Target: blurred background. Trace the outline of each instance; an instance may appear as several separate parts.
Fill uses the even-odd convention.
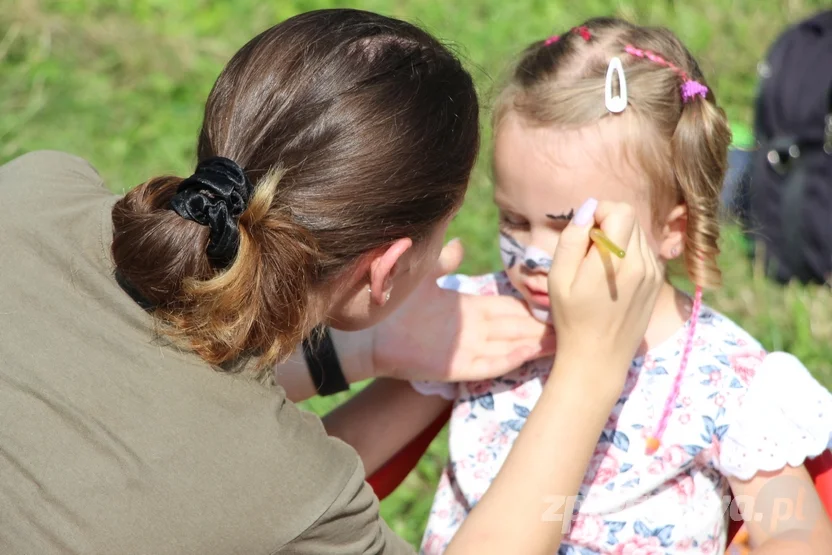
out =
[[[489,167],[490,135],[487,110],[493,88],[513,56],[530,42],[563,31],[594,15],[618,15],[642,24],[660,24],[673,29],[697,56],[733,126],[740,132],[750,124],[757,83],[756,67],[770,44],[785,26],[829,6],[829,0],[589,0],[465,0],[357,0],[350,2],[319,0],[0,0],[0,164],[33,149],[61,149],[91,160],[115,192],[125,191],[151,176],[167,173],[190,175],[195,164],[194,150],[204,100],[227,59],[256,33],[299,12],[328,7],[352,7],[370,10],[418,23],[454,47],[475,77],[483,100],[484,148],[463,210],[455,220],[449,235],[462,237],[468,253],[462,270],[467,273],[490,272],[500,266],[496,237],[497,215],[491,203]],[[721,264],[726,277],[723,290],[706,296],[706,301],[735,320],[772,350],[787,350],[801,358],[828,388],[832,383],[832,295],[828,288],[770,284],[744,254],[743,239],[735,226],[725,224]],[[383,515],[398,533],[418,545],[445,454],[444,435],[440,435],[419,467],[382,506]],[[309,409],[323,413],[343,396],[308,402]]]

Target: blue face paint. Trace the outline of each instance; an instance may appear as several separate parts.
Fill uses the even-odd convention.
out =
[[[546,273],[550,271],[552,264],[552,259],[550,255],[541,249],[533,246],[527,247],[505,232],[501,232],[499,241],[501,256],[504,266],[508,271],[518,264],[522,265],[530,271],[535,271],[539,270]],[[535,318],[542,322],[551,322],[550,311],[547,309],[530,306],[530,310]]]

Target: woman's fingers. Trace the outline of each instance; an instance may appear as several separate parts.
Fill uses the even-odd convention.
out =
[[[593,245],[573,278],[576,287],[592,290],[607,294],[610,298],[615,299],[620,296],[620,288],[617,276],[622,266],[632,264],[630,252],[626,252],[624,260],[613,255],[600,245]],[[632,246],[633,235],[637,226],[634,211],[630,206],[622,203],[600,202],[595,213],[595,219],[597,225],[614,244],[629,251]]]
[[[657,265],[656,258],[649,246],[646,234],[643,230],[639,229],[639,248],[641,257],[644,261],[645,269],[645,274],[644,278],[646,283],[653,283],[657,269]]]
[[[625,250],[625,258],[620,258],[610,253],[603,247],[598,248],[605,264],[612,269],[612,272],[616,275],[621,267],[626,261],[626,257],[635,245],[634,241],[638,242],[637,233],[637,228],[635,212],[631,206],[623,203],[601,202],[594,216],[598,227],[614,245],[621,247]]]
[[[459,267],[464,257],[464,247],[459,239],[453,239],[444,246],[440,254],[432,276],[434,280],[446,275],[454,273]]]
[[[459,381],[488,379],[503,375],[518,368],[531,359],[554,355],[555,349],[555,338],[551,336],[537,344],[526,341],[512,341],[492,343],[482,355],[476,358],[468,369],[462,369],[458,372],[454,372],[454,379]]]
[[[489,321],[487,330],[489,342],[494,341],[527,340],[535,340],[554,334],[553,328],[534,319],[527,311],[524,315],[512,316],[507,316]]]
[[[562,232],[553,256],[552,268],[557,270],[549,272],[549,287],[550,295],[565,295],[571,288],[576,276],[584,262],[591,241],[589,233],[595,221],[595,212],[599,204],[595,199],[588,199],[578,210],[572,219]]]
[[[505,295],[491,296],[479,296],[462,294],[466,300],[470,299],[479,304],[488,318],[498,320],[512,318],[517,318],[530,321],[532,323],[537,323],[530,317],[528,306],[525,302],[517,298]]]
[[[622,262],[619,281],[625,280],[633,276],[637,277],[638,283],[633,283],[632,287],[637,286],[644,278],[648,269],[648,262],[647,257],[649,249],[646,243],[646,237],[640,226],[635,222],[628,243],[626,256]],[[622,283],[623,286],[628,287],[628,283]]]

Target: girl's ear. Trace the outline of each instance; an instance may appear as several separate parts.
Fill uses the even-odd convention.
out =
[[[687,223],[687,208],[685,204],[681,204],[676,206],[668,213],[667,217],[662,225],[659,238],[659,254],[663,259],[668,260],[674,259],[683,254],[685,247],[685,243]]]

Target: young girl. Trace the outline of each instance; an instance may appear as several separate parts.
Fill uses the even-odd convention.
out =
[[[478,295],[513,295],[524,299],[538,319],[550,319],[546,276],[560,231],[587,198],[623,201],[633,206],[654,250],[665,263],[681,258],[697,292],[692,298],[666,284],[658,300],[640,352],[633,361],[627,383],[601,437],[577,501],[558,499],[555,492],[541,492],[541,516],[574,501],[574,516],[559,552],[566,554],[615,553],[722,553],[725,549],[728,515],[738,518],[736,507],[727,512],[726,501],[732,491],[749,526],[752,546],[765,545],[765,552],[794,552],[793,538],[803,546],[828,546],[830,525],[802,463],[826,450],[832,430],[832,397],[793,357],[782,355],[767,358],[759,343],[731,321],[701,303],[702,290],[719,285],[717,212],[730,135],[725,117],[693,57],[671,32],[610,19],[594,19],[564,34],[537,42],[528,47],[495,106],[495,200],[499,208],[504,272],[480,277],[449,276],[442,286]],[[546,381],[551,360],[539,360],[499,379],[453,385],[455,405],[450,424],[450,460],[442,475],[423,542],[423,553],[440,554],[463,520],[490,486]],[[786,513],[783,502],[801,498],[805,508]],[[413,384],[420,392],[438,392],[432,384]],[[611,252],[595,246],[608,261],[614,272]]]

